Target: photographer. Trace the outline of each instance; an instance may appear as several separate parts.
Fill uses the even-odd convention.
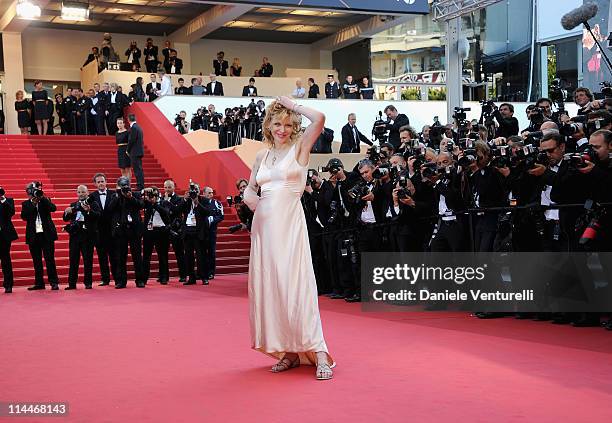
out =
[[[176,115],[174,125],[177,129],[180,134],[183,135],[187,134],[189,131],[189,124],[186,120],[186,115],[187,115],[185,111],[180,111],[180,113]]]
[[[334,136],[334,132],[331,128],[324,127],[322,131],[317,140],[313,146],[311,153],[324,154],[332,154],[332,145]]]
[[[593,109],[597,109],[600,107],[600,103],[597,100],[596,104],[592,104],[594,97],[591,91],[587,88],[582,87],[578,87],[574,92],[573,98],[575,103],[579,108],[577,115],[583,115],[587,114]]]
[[[170,212],[171,206],[167,201],[161,199],[158,188],[154,186],[144,189],[144,222],[146,226],[143,237],[143,280],[146,284],[150,275],[151,256],[154,248],[157,254],[159,266],[158,269],[158,282],[163,285],[167,284],[169,280],[168,251],[169,249],[169,226],[171,222],[171,216]]]
[[[470,179],[470,184],[472,188],[473,204],[476,208],[508,207],[507,183],[506,179],[511,172],[506,163],[496,164],[491,165],[491,149],[484,141],[476,141],[475,146],[475,154],[476,160],[469,164],[469,168],[472,173]],[[486,212],[479,212],[473,217],[474,235],[474,249],[478,252],[492,252],[497,230],[497,224],[500,212]]]
[[[237,213],[240,223],[229,228],[230,234],[240,230],[246,230],[250,231],[252,221],[253,217],[253,213],[249,207],[244,202],[244,192],[248,185],[248,181],[245,179],[240,179],[236,182],[236,186],[239,191],[239,194],[232,198],[231,196],[227,198],[228,205],[232,206],[233,205]]]
[[[325,256],[329,269],[329,277],[333,291],[329,296],[332,299],[342,299],[353,295],[353,260],[356,264],[356,251],[355,242],[350,230],[354,227],[351,217],[351,205],[348,195],[349,188],[360,178],[356,172],[345,172],[343,164],[339,159],[333,157],[321,171],[330,173],[329,179],[322,182],[321,187],[317,190],[318,204],[317,210],[325,230],[323,238]]]
[[[131,65],[129,70],[137,72],[140,71],[140,59],[142,54],[141,50],[137,46],[136,41],[131,41],[129,48],[125,51],[125,56],[127,56],[127,63]]]
[[[223,123],[223,114],[217,113],[214,105],[210,104],[207,109],[207,113],[204,114],[203,123],[203,129],[214,132],[220,132],[220,128]]]
[[[187,280],[183,285],[195,285],[197,278],[201,279],[204,286],[209,284],[208,276],[209,272],[207,262],[207,258],[204,254],[208,240],[209,223],[208,218],[214,214],[213,206],[208,199],[200,195],[200,188],[198,184],[190,182],[189,189],[185,192],[184,201],[180,208],[183,226],[182,230],[184,243]],[[197,263],[197,273],[195,271]]]
[[[364,159],[359,162],[357,167],[361,178],[352,188],[348,190],[348,196],[353,203],[352,207],[355,213],[357,224],[358,236],[356,248],[357,261],[353,262],[354,284],[345,299],[348,302],[361,302],[361,281],[360,274],[361,253],[368,252],[375,252],[381,250],[381,228],[375,226],[378,223],[382,223],[384,219],[384,191],[383,184],[373,178],[376,168],[372,161]]]
[[[186,271],[184,255],[184,247],[181,230],[182,226],[181,206],[184,201],[175,191],[175,182],[169,179],[164,182],[164,195],[163,199],[166,203],[169,209],[170,214],[169,239],[175,254],[179,275],[179,282],[184,283],[186,280]]]
[[[59,283],[55,261],[55,242],[57,239],[57,232],[51,216],[57,209],[56,205],[45,195],[42,189],[42,183],[36,181],[28,184],[26,188],[28,199],[22,203],[21,217],[26,223],[26,244],[28,244],[29,250],[32,257],[35,274],[35,282],[34,286],[28,288],[28,290],[44,290],[45,286],[43,276],[43,265],[42,260],[44,256],[48,279],[52,290],[59,290]]]
[[[3,286],[6,293],[11,293],[13,285],[13,273],[12,262],[10,252],[12,242],[18,238],[17,233],[12,222],[12,218],[15,213],[14,199],[6,196],[4,188],[0,187],[0,260],[2,268],[3,278]]]
[[[389,105],[385,107],[384,112],[388,119],[384,126],[386,130],[389,130],[389,142],[393,145],[395,149],[399,148],[400,144],[400,135],[399,131],[401,127],[405,126],[410,124],[408,117],[404,114],[400,114],[397,110],[393,105]]]
[[[468,250],[468,228],[466,216],[460,213],[469,207],[470,201],[469,184],[467,180],[467,176],[461,169],[457,169],[453,156],[449,153],[440,153],[437,158],[438,167],[441,171],[434,175],[421,172],[423,183],[433,186],[434,196],[434,204],[437,204],[438,221],[434,228],[429,247],[432,252],[462,252]],[[469,160],[475,161],[476,159],[472,152],[468,152]]]
[[[304,192],[301,199],[302,206],[305,215],[311,254],[317,287],[317,291],[319,295],[330,294],[332,290],[329,278],[328,265],[325,258],[325,251],[323,235],[323,222],[325,222],[325,216],[319,212],[323,209],[319,207],[320,200],[319,196],[321,187],[324,181],[320,177],[318,172],[314,169],[309,169],[307,175],[306,184]]]
[[[499,108],[495,107],[493,114],[493,116],[498,123],[498,127],[495,136],[507,138],[513,135],[518,135],[519,131],[519,123],[517,119],[513,116],[514,112],[514,105],[507,103],[502,103]]]
[[[69,260],[70,264],[69,271],[68,285],[64,290],[71,290],[76,289],[80,259],[83,256],[84,280],[85,289],[91,289],[93,281],[93,251],[97,240],[98,230],[98,219],[100,218],[101,212],[96,201],[89,194],[87,187],[84,185],[77,186],[77,201],[72,203],[64,210],[63,220],[68,223],[63,229],[69,233]]]
[[[207,113],[207,110],[203,107],[199,107],[201,108],[198,108],[195,114],[193,114],[190,124],[190,128],[193,132],[194,131],[202,129],[205,129],[204,126],[205,113]]]
[[[210,280],[214,279],[216,271],[216,253],[217,231],[217,227],[220,222],[224,220],[224,212],[223,205],[218,200],[214,199],[214,190],[210,187],[205,187],[203,193],[205,198],[210,202],[212,213],[208,218],[209,227],[208,240],[205,251],[207,267],[208,272],[206,276]]]
[[[130,180],[126,177],[120,177],[117,181],[117,189],[116,194],[110,198],[110,202],[106,206],[111,217],[111,232],[113,237],[115,261],[115,289],[127,288],[127,263],[128,245],[130,251],[135,273],[135,283],[137,287],[144,289],[146,282],[143,278],[142,251],[141,245],[142,233],[142,222],[140,212],[144,206],[140,193],[131,191]]]

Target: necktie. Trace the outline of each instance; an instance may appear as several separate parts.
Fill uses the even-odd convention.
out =
[[[358,140],[356,127],[354,126],[352,126],[353,133],[354,139],[354,149],[356,149],[358,145]]]

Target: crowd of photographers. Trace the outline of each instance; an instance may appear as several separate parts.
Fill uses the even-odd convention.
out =
[[[186,285],[194,285],[199,278],[205,286],[215,275],[217,225],[224,219],[223,206],[213,198],[213,188],[200,186],[192,181],[182,197],[177,194],[173,180],[164,181],[163,191],[154,186],[138,191],[132,191],[129,178],[122,176],[117,180],[116,189],[108,189],[105,174],[97,173],[93,179],[96,189],[90,193],[86,185],[78,185],[75,200],[63,211],[64,229],[69,235],[69,273],[66,290],[76,289],[81,258],[83,262],[83,282],[86,289],[91,289],[93,284],[93,262],[94,248],[97,253],[101,276],[100,286],[109,286],[112,278],[116,289],[126,288],[128,278],[128,249],[130,253],[136,287],[144,288],[151,275],[151,257],[154,249],[158,257],[157,281],[164,285],[170,281],[169,248],[173,249],[178,267],[179,281]],[[43,256],[51,290],[59,290],[59,281],[55,261],[55,242],[58,237],[52,214],[58,212],[57,207],[44,191],[41,182],[31,182],[26,188],[28,199],[22,203],[21,219],[26,222],[26,241],[33,261],[35,283],[28,290],[44,290]],[[12,293],[13,275],[10,253],[11,245],[18,238],[12,220],[15,210],[14,201],[0,186],[0,256],[4,279],[3,284],[6,293]]]
[[[379,119],[374,125],[373,134],[377,141],[353,169],[346,169],[341,160],[333,157],[324,168],[308,170],[306,187],[302,200],[310,236],[311,251],[320,294],[350,302],[360,302],[360,253],[393,251],[406,252],[524,251],[528,252],[599,251],[612,251],[610,204],[612,200],[612,115],[608,110],[608,100],[595,100],[589,90],[580,88],[575,91],[575,100],[580,108],[577,116],[569,117],[562,102],[543,98],[527,109],[530,120],[529,127],[521,131],[512,104],[483,102],[481,119],[473,122],[466,120],[466,109],[456,108],[453,126],[444,126],[436,120],[419,134],[409,125],[408,118],[389,105],[385,110],[387,120]],[[595,313],[518,313],[518,317],[584,326],[600,325],[600,315]],[[244,226],[248,227],[251,215],[238,196],[234,199]],[[501,317],[502,313],[475,313],[478,318]],[[444,303],[428,303],[428,309],[445,308]],[[236,185],[241,189],[247,185],[245,180]],[[602,263],[610,275],[610,263]],[[604,323],[612,330],[611,321]]]

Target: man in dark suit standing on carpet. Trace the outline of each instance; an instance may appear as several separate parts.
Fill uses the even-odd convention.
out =
[[[143,228],[140,212],[144,206],[140,192],[132,192],[129,179],[123,175],[117,182],[117,195],[113,196],[107,207],[111,215],[111,225],[114,244],[113,252],[115,256],[115,289],[127,288],[127,262],[128,246],[131,254],[135,276],[136,287],[145,288],[145,282],[143,272],[142,249],[141,245]]]
[[[171,226],[169,235],[173,250],[174,250],[179,272],[179,282],[186,282],[187,274],[184,253],[184,243],[179,229],[182,225],[181,218],[181,207],[184,201],[185,200],[175,193],[175,182],[169,179],[164,182],[164,199],[170,207]]]
[[[32,257],[35,274],[35,282],[34,286],[28,288],[28,290],[44,290],[45,286],[43,276],[43,265],[42,261],[44,256],[47,272],[49,282],[53,290],[58,290],[59,281],[58,279],[54,255],[55,251],[54,244],[57,239],[57,232],[54,224],[52,220],[51,213],[55,212],[57,208],[48,197],[46,197],[42,189],[42,183],[38,182],[32,182],[25,187],[29,199],[22,203],[21,217],[26,223],[26,240]]]
[[[211,82],[207,84],[207,89],[208,95],[217,96],[224,96],[223,86],[221,82],[216,81],[216,75],[214,74],[210,74],[210,80]]]
[[[216,272],[216,251],[217,231],[217,227],[220,222],[224,220],[224,212],[223,205],[218,200],[214,199],[214,190],[210,187],[204,187],[204,197],[210,200],[212,206],[211,209],[213,212],[212,216],[208,217],[210,230],[209,228],[208,247],[206,250],[207,258],[206,262],[208,266],[207,268],[208,272],[207,279],[213,280]]]
[[[98,238],[95,245],[99,263],[102,281],[98,286],[106,286],[110,284],[111,273],[115,276],[115,258],[112,252],[112,248],[113,240],[111,234],[112,227],[111,222],[112,215],[107,207],[113,197],[116,193],[107,189],[106,175],[102,173],[98,173],[94,176],[93,181],[98,189],[90,195],[98,205],[101,214],[97,222],[98,230]],[[109,262],[110,264],[110,272],[109,269]]]
[[[348,115],[348,122],[342,129],[341,133],[342,137],[342,141],[339,153],[360,153],[360,143],[363,142],[369,145],[372,145],[372,142],[359,131],[356,126],[356,115],[352,113]]]
[[[96,242],[98,230],[97,226],[97,222],[100,216],[100,210],[97,203],[89,194],[87,187],[84,185],[79,185],[77,189],[78,200],[72,203],[64,210],[63,220],[70,223],[64,228],[69,234],[69,273],[68,286],[64,289],[69,290],[76,289],[80,261],[81,255],[83,258],[84,274],[84,284],[86,289],[91,289],[93,281],[93,250]]]
[[[127,152],[130,158],[136,179],[137,183],[137,188],[139,191],[143,190],[145,185],[142,164],[142,158],[144,155],[144,147],[143,134],[142,130],[136,121],[135,114],[131,114],[127,117],[130,123],[130,130],[128,140]]]
[[[0,186],[0,258],[3,275],[3,286],[5,290],[5,293],[11,293],[13,285],[13,273],[11,256],[10,255],[11,243],[18,238],[17,233],[12,222],[12,217],[15,213],[15,207],[13,198],[6,197],[5,190]]]

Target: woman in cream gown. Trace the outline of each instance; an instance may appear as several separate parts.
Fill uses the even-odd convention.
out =
[[[279,359],[270,371],[282,372],[303,364],[316,365],[316,378],[320,380],[331,379],[334,362],[329,354],[323,335],[319,312],[316,282],[312,265],[306,222],[300,199],[305,187],[310,152],[323,128],[325,116],[317,111],[297,104],[287,97],[281,97],[269,105],[263,125],[264,141],[268,147],[258,153],[245,194],[245,202],[254,212],[251,233],[251,247],[248,283],[252,348]],[[301,135],[301,115],[306,117],[312,122]]]

